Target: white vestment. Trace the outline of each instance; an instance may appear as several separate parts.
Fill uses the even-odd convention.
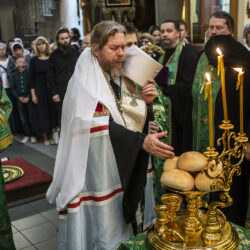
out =
[[[111,115],[115,122],[125,127],[124,120],[116,105],[115,98],[112,94],[110,88],[96,59],[91,53],[90,49],[85,49],[77,62],[75,71],[69,83],[63,105],[61,136],[55,166],[54,179],[47,193],[47,197],[50,202],[56,202],[57,208],[60,212],[58,227],[58,249],[79,250],[105,249],[109,250],[113,249],[119,244],[133,235],[132,225],[126,223],[124,218],[122,205],[123,191],[116,161],[109,135],[109,115]],[[148,175],[145,191],[144,228],[148,227],[153,221],[155,217],[152,175],[152,168],[148,168]],[[99,117],[95,116],[95,111],[98,103],[103,105],[108,109],[108,114],[99,115]]]

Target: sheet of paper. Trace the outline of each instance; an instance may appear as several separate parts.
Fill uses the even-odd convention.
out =
[[[147,54],[139,48],[138,47],[133,45],[132,47],[127,49],[126,54],[127,54],[125,62],[123,66],[123,71],[124,75],[141,86],[143,86],[147,83],[149,79],[153,80],[155,77],[161,70],[163,66],[157,62]]]

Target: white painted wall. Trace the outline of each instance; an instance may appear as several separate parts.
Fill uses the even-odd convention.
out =
[[[15,36],[14,25],[13,18],[13,14],[14,0],[1,0],[0,7],[0,19],[1,31],[1,35],[3,40],[8,41],[9,39],[13,39]]]
[[[250,0],[238,0],[238,26],[237,37],[240,42],[242,42],[244,41],[243,36],[243,32],[244,28],[247,23],[250,23],[250,18],[248,18],[246,11],[247,7],[247,3],[248,1],[250,5]]]
[[[77,1],[69,0],[60,0],[60,16],[61,26],[65,26],[69,29],[74,28],[72,27],[78,28],[81,34],[81,37],[83,37],[83,31],[82,12],[80,8],[80,19],[78,18],[77,13]],[[80,20],[80,25],[79,23]],[[80,3],[80,0],[79,1]]]

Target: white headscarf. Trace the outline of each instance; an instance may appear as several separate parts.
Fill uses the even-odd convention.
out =
[[[16,37],[15,39],[14,37],[14,42],[17,42],[23,45],[23,42],[21,38]]]
[[[18,44],[22,49],[23,51],[24,49],[24,48],[22,44],[18,42],[13,42],[11,46],[11,50],[13,51],[14,46]]]
[[[4,43],[0,42],[0,47],[4,47],[6,50],[7,46],[6,43]]]
[[[47,199],[52,203],[56,201],[57,207],[59,211],[65,208],[69,202],[79,194],[83,190],[88,156],[91,122],[98,102],[103,103],[109,110],[115,122],[124,126],[123,120],[116,106],[115,100],[110,90],[101,68],[95,56],[92,55],[90,48],[86,48],[79,58],[76,65],[74,73],[69,81],[63,105],[60,142],[59,143],[55,165],[53,181],[47,193]]]

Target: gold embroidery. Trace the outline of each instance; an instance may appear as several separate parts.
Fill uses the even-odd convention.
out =
[[[113,95],[115,101],[118,109],[124,122],[126,128],[127,128],[133,131],[138,131],[142,132],[144,127],[147,115],[147,111],[146,104],[141,95],[135,84],[129,79],[126,77],[120,77],[121,96],[120,100],[117,99],[115,95],[112,87],[110,84],[110,77],[108,73],[107,72],[103,72],[106,79],[112,95]]]
[[[200,91],[200,95],[202,95],[204,88],[206,83],[203,81],[201,85]]]
[[[1,150],[6,148],[8,146],[13,143],[13,136],[12,135],[8,135],[8,136],[0,140],[0,148]]]
[[[4,115],[0,114],[0,120],[3,120],[1,121],[6,122],[7,120],[7,119]]]
[[[109,116],[110,112],[103,104],[102,107],[102,111],[95,111],[94,116],[92,117],[96,117]]]
[[[122,115],[123,116],[125,121],[126,121],[126,127],[131,130],[136,131],[142,132],[145,124],[147,113],[147,111],[146,104],[136,86],[131,80],[123,76],[122,80],[123,84],[122,85],[122,97],[121,101]]]
[[[208,125],[209,121],[208,117],[206,115],[203,119],[205,125]]]

